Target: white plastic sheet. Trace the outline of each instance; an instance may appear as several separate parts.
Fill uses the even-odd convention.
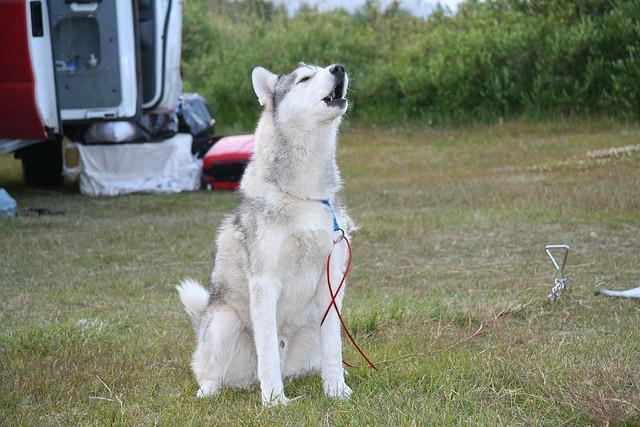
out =
[[[82,194],[92,196],[113,196],[138,192],[161,193],[173,193],[200,189],[201,163],[191,153],[192,136],[188,134],[177,134],[173,137],[160,142],[148,143],[131,143],[103,145],[78,145],[80,161],[80,190]]]
[[[596,294],[609,296],[613,297],[632,298],[640,298],[640,287],[630,289],[621,291],[609,290],[605,289],[601,290]]]

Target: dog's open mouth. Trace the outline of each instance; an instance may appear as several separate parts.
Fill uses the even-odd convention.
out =
[[[344,92],[344,79],[340,79],[336,84],[330,94],[322,99],[327,105],[332,107],[334,106],[342,108],[346,103],[346,99],[344,97],[345,93]]]

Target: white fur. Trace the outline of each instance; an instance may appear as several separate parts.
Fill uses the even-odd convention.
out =
[[[262,67],[256,67],[252,73],[252,83],[260,104],[264,106],[268,101],[270,95],[273,91],[277,80],[277,76],[269,71]]]
[[[182,281],[180,285],[176,287],[181,301],[189,318],[192,323],[194,328],[198,327],[201,316],[208,304],[209,294],[207,290],[194,280],[190,278],[187,278]]]
[[[185,309],[196,322],[196,347],[192,360],[192,368],[200,387],[198,397],[211,396],[218,392],[221,386],[245,387],[259,381],[263,405],[285,404],[289,402],[284,392],[283,378],[300,376],[312,372],[320,372],[325,395],[346,400],[352,392],[345,382],[342,364],[340,326],[336,313],[332,310],[321,328],[319,321],[330,301],[326,280],[325,263],[335,237],[332,212],[318,200],[327,199],[335,202],[335,215],[347,234],[354,226],[336,196],[342,186],[335,158],[338,124],[347,107],[330,107],[323,100],[336,84],[330,68],[302,66],[281,80],[263,68],[256,68],[252,74],[254,89],[259,100],[265,107],[256,130],[255,154],[243,177],[240,189],[243,199],[237,211],[223,223],[218,233],[215,265],[211,275],[211,297],[208,305],[203,305],[205,290],[191,281],[184,281],[179,290]],[[332,283],[338,283],[346,265],[347,253],[344,244],[334,247],[331,269]],[[274,98],[285,80],[289,85],[276,110]],[[340,308],[344,295],[344,287],[335,300]],[[300,77],[313,76],[299,84]]]

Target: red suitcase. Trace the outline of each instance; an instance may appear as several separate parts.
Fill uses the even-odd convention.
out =
[[[254,146],[254,134],[246,135],[230,136],[221,138],[208,150],[203,159],[203,176],[206,181],[206,186],[210,185],[215,190],[221,189],[234,190],[239,186],[242,175],[253,152]]]

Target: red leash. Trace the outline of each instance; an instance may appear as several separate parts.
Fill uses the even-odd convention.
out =
[[[334,307],[342,327],[352,344],[360,354],[366,361],[371,368],[378,371],[378,369],[375,365],[360,348],[348,329],[342,317],[335,300],[339,292],[344,284],[352,262],[352,251],[349,239],[343,234],[342,237],[334,241],[332,249],[327,259],[326,272],[327,270],[327,281],[328,287],[331,297],[331,301],[322,318],[320,326],[322,326],[331,308]],[[349,255],[346,268],[341,280],[335,292],[333,292],[330,275],[330,264],[333,247],[342,240],[346,241]],[[349,367],[355,367],[344,361],[342,362]]]

